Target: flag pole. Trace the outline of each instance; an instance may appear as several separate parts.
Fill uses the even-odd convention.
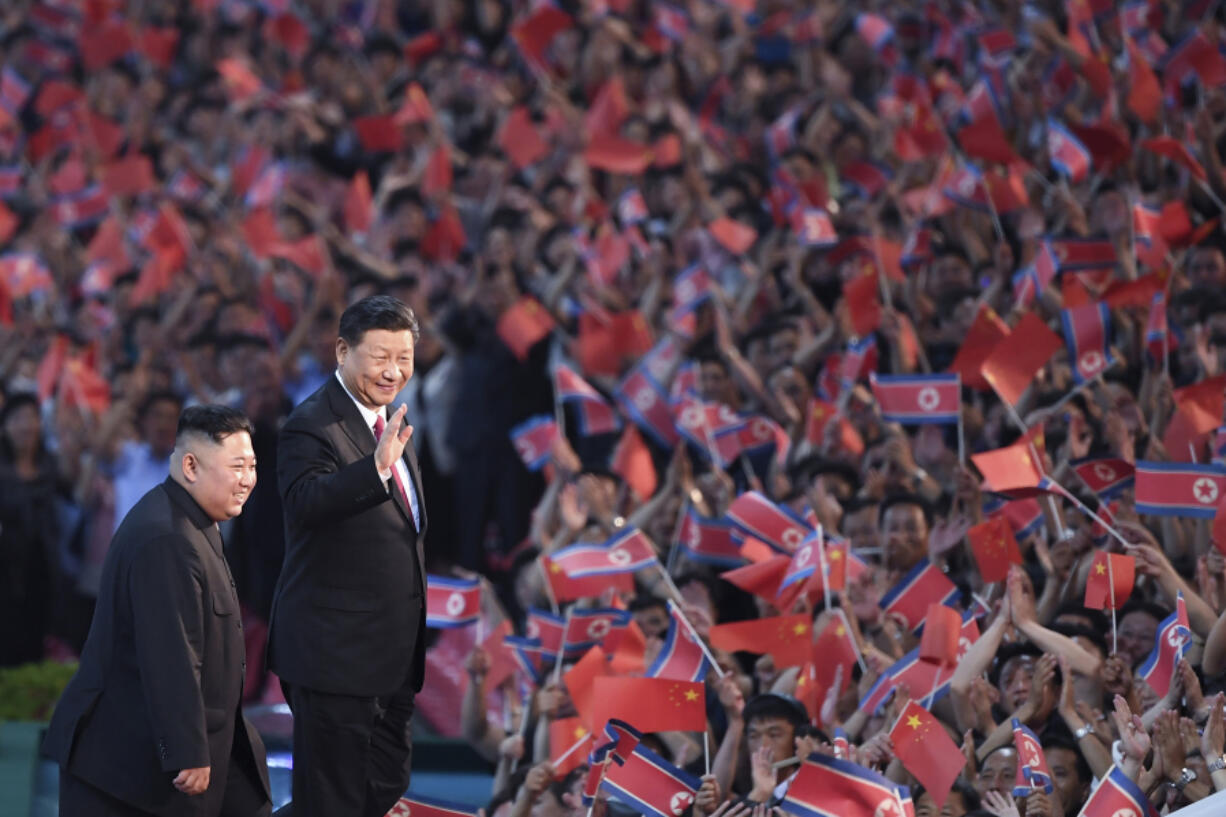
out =
[[[966,463],[965,437],[964,433],[963,412],[963,406],[960,392],[959,395],[959,408],[957,422],[957,431],[958,459],[961,466],[965,467]]]
[[[665,572],[671,575],[675,567],[680,548],[680,543],[679,543],[681,531],[690,506],[690,501],[688,497],[684,497],[680,506],[670,541],[670,550],[668,556]]]
[[[560,611],[558,603],[554,596],[548,574],[543,562],[539,557],[536,561],[541,572],[544,585],[544,590],[554,615],[558,615]]]
[[[824,604],[825,610],[830,611],[832,606],[831,603],[831,592],[829,587],[828,574],[827,568],[828,564],[826,556],[825,546],[824,531],[820,522],[816,529],[819,560],[819,568],[821,575],[823,588]]]
[[[553,762],[554,767],[561,764],[561,763],[578,749],[592,739],[592,734],[588,733],[581,738]]]
[[[1110,533],[1118,542],[1126,548],[1133,546],[1131,542],[1127,541],[1118,531],[1073,494],[1053,479],[1052,484],[1058,489],[1058,493],[1071,501],[1084,513]]]
[[[1109,553],[1104,553],[1108,569],[1108,575],[1112,621],[1112,650],[1113,654],[1118,652],[1115,591],[1113,576],[1112,560]]]
[[[850,624],[850,620],[843,609],[841,607],[835,611],[843,621],[844,625],[852,635],[852,639],[855,649],[857,661],[863,673],[868,673],[868,668],[861,653],[859,640],[856,636],[858,629],[853,630]]]
[[[1005,237],[1002,224],[996,207],[991,197],[991,192],[981,171],[978,175],[980,185],[984,192],[986,201],[992,221],[997,240],[1001,244],[1005,243]]]
[[[660,573],[661,578],[667,587],[672,598],[668,601],[676,600],[679,603],[683,601],[683,597],[665,567],[657,558],[656,562],[656,566]]]
[[[692,638],[702,651],[711,665],[713,670],[721,680],[726,674],[721,669],[706,645],[698,635],[682,611],[679,605],[669,599],[668,604],[670,612],[674,613],[684,625]]]
[[[710,765],[709,746],[709,730],[703,730],[703,745],[704,761],[705,775],[710,775],[711,771]]]

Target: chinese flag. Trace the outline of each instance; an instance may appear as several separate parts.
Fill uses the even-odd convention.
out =
[[[589,727],[595,729],[595,721],[588,717],[593,714],[592,706],[593,702],[594,684],[597,679],[611,674],[605,652],[599,645],[591,648],[567,671],[563,675],[565,686],[576,711]]]
[[[581,749],[570,751],[578,742],[591,740],[592,732],[584,726],[579,716],[554,720],[549,727],[550,762],[554,767],[554,779],[562,779],[571,771],[586,763],[588,754]]]
[[[1188,417],[1195,429],[1196,433],[1206,433],[1220,426],[1224,407],[1226,407],[1226,375],[1220,375],[1174,391],[1173,397],[1178,408],[1188,412]]]
[[[1007,494],[1015,498],[1025,498],[1039,492],[1037,488],[1042,478],[1039,463],[1035,461],[1028,438],[1024,438],[1009,446],[973,455],[972,461],[983,477],[987,490]]]
[[[15,231],[18,224],[18,219],[7,206],[0,202],[0,245],[7,241]]]
[[[1093,609],[1118,609],[1123,606],[1132,591],[1135,578],[1135,558],[1130,555],[1109,553],[1105,551],[1098,551],[1095,556],[1087,579],[1084,606]]]
[[[526,358],[530,349],[552,331],[554,324],[553,318],[534,298],[523,296],[500,316],[496,328],[497,334],[517,358],[522,361]]]
[[[925,620],[923,633],[921,638],[919,659],[943,666],[952,666],[957,663],[959,642],[962,628],[961,615],[954,609],[939,603],[934,603],[929,605]]]
[[[585,374],[617,376],[620,372],[623,355],[616,342],[617,329],[609,313],[598,315],[586,310],[579,317],[579,330],[574,352],[577,361]]]
[[[452,167],[450,153],[445,144],[439,144],[429,157],[423,176],[421,184],[422,193],[427,197],[450,191],[453,179]]]
[[[670,731],[705,731],[706,727],[704,684],[665,679],[643,678],[597,677],[594,684],[593,713],[590,722],[604,724],[612,717],[628,722],[643,732]]]
[[[942,807],[953,784],[966,762],[965,757],[937,719],[913,700],[909,700],[890,733],[896,756],[904,766],[933,797],[938,808]]]
[[[1002,581],[1006,578],[1010,564],[1022,564],[1022,558],[1015,538],[1007,519],[1002,516],[997,516],[970,528],[966,534],[983,580],[987,583]]]
[[[708,231],[717,242],[731,253],[735,255],[741,255],[751,247],[757,239],[757,231],[753,228],[727,217],[720,217],[711,222],[708,226]]]
[[[656,470],[649,450],[636,426],[628,423],[615,449],[611,466],[611,470],[621,476],[640,500],[645,501],[655,493],[658,481]]]
[[[549,146],[537,129],[528,108],[521,106],[512,111],[507,117],[498,136],[499,145],[517,167],[522,169],[534,163],[549,152]]]
[[[372,115],[357,118],[352,122],[359,141],[364,149],[370,152],[397,152],[403,145],[403,136],[398,125],[393,116],[389,115]]]
[[[609,662],[610,674],[640,676],[644,674],[646,667],[645,661],[646,639],[641,629],[636,622],[632,619],[624,629],[621,636],[613,647]],[[620,574],[631,578],[631,574]],[[621,602],[616,597],[614,602]],[[628,592],[633,592],[632,586]]]
[[[800,665],[809,659],[812,649],[811,621],[808,615],[801,614],[757,619],[712,626],[709,631],[708,636],[711,645],[731,652],[744,651],[756,654],[771,654],[779,668]]]
[[[154,189],[155,182],[152,164],[147,157],[135,154],[114,161],[106,165],[103,170],[103,186],[111,196],[138,195]]]
[[[1022,318],[1009,335],[1010,343],[999,343],[981,364],[980,371],[985,379],[1001,399],[1010,404],[1016,404],[1032,381],[1036,372],[1047,362],[1056,351],[1064,346],[1062,339],[1048,327],[1036,313],[1028,312]]]
[[[372,192],[368,175],[365,170],[361,170],[353,178],[347,188],[343,206],[343,213],[346,229],[353,233],[365,233],[369,231],[374,219],[374,211],[372,199]]]
[[[755,562],[720,574],[720,578],[745,591],[763,598],[773,603],[778,593],[779,587],[791,561],[791,555],[779,554],[764,560]]]
[[[999,343],[1010,335],[1010,329],[991,307],[985,304],[980,307],[949,370],[960,375],[962,384],[980,390],[986,390],[991,388],[980,372],[982,364]]]
[[[881,307],[879,299],[878,277],[874,268],[869,274],[859,275],[846,283],[843,288],[843,296],[852,325],[852,330],[855,335],[863,337],[874,331],[881,322]]]
[[[509,649],[503,642],[504,637],[513,635],[511,624],[508,620],[503,620],[499,625],[491,629],[490,633],[480,645],[490,658],[490,667],[486,679],[487,689],[495,689],[514,673],[517,664]]]
[[[1162,105],[1162,91],[1154,72],[1145,57],[1129,35],[1125,33],[1124,37],[1129,55],[1129,90],[1126,100],[1127,108],[1143,122],[1152,124],[1156,121]]]
[[[618,174],[635,175],[641,173],[651,164],[652,156],[651,149],[646,145],[614,135],[602,134],[593,137],[584,152],[584,160],[590,167]]]

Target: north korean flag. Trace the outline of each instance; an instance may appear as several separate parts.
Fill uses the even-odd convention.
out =
[[[1150,803],[1145,793],[1117,766],[1113,766],[1093,792],[1079,813],[1078,817],[1117,817],[1121,815],[1137,815],[1137,817],[1157,817],[1157,813]]]
[[[1165,293],[1159,292],[1154,294],[1150,307],[1147,321],[1145,338],[1146,348],[1151,360],[1156,364],[1161,363],[1172,346],[1170,342],[1166,298]]]
[[[1080,385],[1098,376],[1115,362],[1109,345],[1110,325],[1110,310],[1106,304],[1101,302],[1061,311],[1061,321],[1075,380]]]
[[[679,273],[673,281],[673,321],[677,320],[679,316],[692,311],[701,304],[709,300],[716,290],[716,285],[710,275],[704,267],[698,264],[694,264]]]
[[[386,817],[475,817],[476,812],[468,806],[453,803],[435,798],[427,798],[420,795],[409,793],[400,798],[394,806],[387,812]]]
[[[787,110],[768,126],[765,136],[766,145],[769,156],[776,162],[795,144],[795,128],[801,112],[799,108],[795,106]]]
[[[1191,633],[1185,601],[1181,590],[1177,593],[1176,610],[1160,624],[1152,652],[1137,672],[1159,696],[1165,696],[1174,677],[1177,665],[1191,643]]]
[[[559,432],[555,419],[547,415],[538,415],[511,429],[510,438],[517,452],[527,468],[532,471],[540,470],[550,458],[552,447],[559,437]]]
[[[899,616],[912,632],[919,632],[929,605],[935,603],[953,606],[960,597],[960,592],[938,567],[925,558],[905,575],[901,581],[880,599],[879,605],[885,614]]]
[[[1088,176],[1092,160],[1090,152],[1082,142],[1061,123],[1053,118],[1049,118],[1047,124],[1047,145],[1050,161],[1054,169],[1072,183],[1079,183]]]
[[[580,579],[595,576],[631,573],[656,564],[657,558],[653,545],[642,531],[632,526],[617,533],[603,544],[576,544],[557,551],[551,557],[553,563],[558,565],[570,579]]]
[[[1132,207],[1134,238],[1137,248],[1137,257],[1145,265],[1152,268],[1158,268],[1162,266],[1168,246],[1161,232],[1162,216],[1161,210],[1138,202]]]
[[[689,26],[688,16],[684,10],[668,3],[657,3],[654,8],[655,14],[655,27],[661,34],[674,43],[681,42],[688,32]]]
[[[878,360],[878,352],[875,336],[871,334],[859,339],[849,342],[839,364],[839,379],[841,388],[848,388],[867,374],[877,368]]]
[[[522,673],[535,684],[539,685],[543,683],[545,674],[546,657],[551,662],[555,659],[554,655],[547,656],[542,649],[540,639],[514,636],[504,636],[502,645],[510,650],[511,656]]]
[[[782,596],[785,589],[798,582],[808,579],[820,570],[826,563],[824,551],[824,538],[819,524],[817,530],[807,536],[796,550],[780,585],[778,593]]]
[[[805,760],[788,787],[787,793],[780,804],[783,810],[798,817],[901,817],[904,813],[899,787],[885,777],[862,766],[830,756],[814,753]]]
[[[843,166],[839,171],[842,182],[857,196],[864,199],[871,199],[875,197],[889,184],[893,177],[892,170],[881,163],[865,160],[851,162]]]
[[[0,74],[0,109],[5,115],[8,121],[16,121],[22,109],[29,98],[31,91],[31,86],[13,67],[6,67]]]
[[[1183,516],[1212,519],[1219,499],[1226,490],[1226,467],[1209,464],[1174,463],[1137,461],[1135,476],[1135,495],[1136,509],[1139,513],[1164,516]]]
[[[534,608],[530,608],[527,614],[525,628],[525,636],[529,639],[540,640],[539,648],[543,654],[551,658],[558,655],[561,650],[565,631],[565,620],[560,616]]]
[[[1087,487],[1101,499],[1106,500],[1114,498],[1118,493],[1134,484],[1134,466],[1124,460],[1116,458],[1083,458],[1069,463],[1074,471]]]
[[[628,611],[609,608],[593,608],[580,610],[571,608],[566,619],[563,640],[563,653],[568,656],[578,655],[601,643],[612,634],[627,627],[632,617]]]
[[[481,610],[481,586],[478,580],[454,579],[427,575],[427,614],[426,627],[451,628],[466,626],[478,622]]]
[[[998,58],[1010,54],[1017,46],[1017,40],[1009,29],[1002,27],[989,29],[979,34],[978,41],[980,52],[992,58]]]
[[[666,386],[682,361],[681,352],[678,339],[668,336],[658,342],[640,360],[635,369],[642,371],[657,384],[662,384],[661,388]]]
[[[51,210],[56,220],[61,226],[71,229],[76,229],[92,225],[100,221],[109,211],[110,199],[103,186],[95,184],[77,193],[56,198],[51,204]]]
[[[990,209],[985,184],[980,171],[965,161],[960,161],[956,169],[950,174],[942,188],[942,195],[959,205],[979,212],[988,213]]]
[[[678,368],[670,386],[669,393],[670,405],[676,406],[688,401],[699,399],[698,383],[699,367],[695,361],[687,361]]]
[[[686,812],[692,805],[702,781],[689,773],[672,765],[639,742],[622,765],[609,765],[600,789],[646,817],[675,817]]]
[[[1110,240],[1105,238],[1048,238],[1058,263],[1060,271],[1084,271],[1114,269],[1117,263],[1116,251]]]
[[[871,388],[884,420],[909,425],[958,423],[961,407],[960,390],[960,378],[958,374],[904,375],[879,375],[874,372],[869,375]]]
[[[874,715],[888,699],[896,686],[906,685],[911,694],[926,704],[934,703],[948,693],[955,667],[933,663],[920,659],[920,648],[916,647],[884,672],[860,702],[859,708]],[[981,636],[977,621],[971,611],[962,615],[962,623],[958,644],[958,661],[962,660],[970,648]]]
[[[857,32],[874,51],[886,66],[891,68],[898,62],[898,54],[894,44],[894,29],[885,18],[875,14],[861,13],[856,16],[855,25]]]
[[[618,219],[623,228],[646,221],[650,214],[643,196],[637,188],[629,188],[619,197],[616,207]]]
[[[930,261],[933,257],[933,231],[926,227],[917,227],[908,236],[902,248],[900,259],[900,265],[905,268]]]
[[[725,468],[739,456],[743,449],[739,434],[746,421],[723,403],[711,403],[700,401],[686,401],[679,406],[676,415],[676,430],[703,455],[714,460],[721,468]]]
[[[556,394],[561,402],[576,405],[579,420],[580,432],[583,436],[588,436],[615,432],[621,428],[621,421],[611,406],[606,402],[601,394],[569,366],[562,364],[557,366],[554,374]]]
[[[726,517],[742,537],[749,536],[763,541],[781,553],[793,554],[811,531],[806,522],[788,507],[777,505],[755,490],[740,495],[731,503],[726,512]]]
[[[687,557],[693,561],[723,567],[735,567],[743,564],[745,560],[741,555],[739,545],[733,541],[731,523],[723,519],[702,517],[692,506],[687,509],[680,526],[676,543],[683,548]]]
[[[648,374],[646,368],[640,362],[618,386],[615,397],[625,413],[640,429],[648,434],[661,447],[672,449],[680,439],[674,423],[668,394],[655,378]]]
[[[646,671],[645,676],[651,678],[661,678],[691,682],[703,682],[711,668],[703,648],[699,645],[689,627],[679,619],[676,608],[670,607],[670,626],[664,643],[656,659]]]
[[[1048,793],[1053,791],[1052,775],[1039,740],[1032,730],[1019,722],[1018,718],[1012,718],[1012,724],[1014,741],[1018,756],[1017,773],[1012,794],[1016,797],[1025,797],[1037,791]]]
[[[1002,499],[989,499],[984,502],[984,511],[989,517],[1002,516],[1009,522],[1015,537],[1020,540],[1037,533],[1042,526],[1044,519],[1042,509],[1037,499],[1031,498],[1010,500]]]
[[[800,245],[807,247],[830,247],[835,245],[840,241],[832,220],[825,209],[813,207],[796,207],[792,213],[792,226]]]
[[[1032,263],[1015,274],[1012,279],[1016,305],[1024,309],[1028,307],[1042,294],[1055,278],[1058,273],[1058,264],[1049,241],[1042,241],[1039,245],[1038,251]]]

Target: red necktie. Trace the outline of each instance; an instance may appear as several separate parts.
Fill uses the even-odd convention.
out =
[[[406,505],[410,510],[410,518],[412,521],[412,504],[409,499],[404,485],[403,485],[397,468],[393,465],[392,470],[392,477]],[[377,416],[373,428],[376,441],[380,439],[385,428],[385,419],[381,416]]]

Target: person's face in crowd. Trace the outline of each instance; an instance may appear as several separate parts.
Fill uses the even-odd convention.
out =
[[[975,781],[975,787],[981,798],[987,791],[995,791],[1007,797],[1011,797],[1011,792],[1016,778],[1017,768],[1017,757],[1016,750],[1011,746],[1005,746],[995,751],[985,760]]]
[[[282,390],[279,370],[271,352],[264,352],[248,357],[243,366],[243,382],[245,397],[245,413],[253,420],[268,420],[275,419],[282,403]]]
[[[568,817],[572,810],[559,800],[551,786],[543,792],[533,805],[530,813],[532,817]]]
[[[351,347],[345,339],[337,337],[336,354],[341,377],[352,395],[365,406],[373,410],[389,405],[413,374],[414,356],[414,344],[411,330],[400,330],[369,329],[365,332],[357,344]]]
[[[999,677],[998,688],[1002,698],[1003,705],[1012,712],[1021,706],[1026,700],[1029,695],[1035,660],[1033,656],[1026,655],[1012,657],[1003,667]]]
[[[1054,786],[1067,814],[1073,815],[1078,812],[1088,793],[1089,781],[1080,779],[1077,767],[1077,754],[1072,750],[1059,746],[1049,746],[1043,750],[1050,769]]]
[[[841,503],[844,503],[851,499],[853,492],[853,486],[841,474],[834,472],[829,472],[818,475],[817,480],[818,486],[829,496],[833,497]]]
[[[772,753],[772,761],[778,761],[793,756],[795,744],[794,739],[795,735],[793,724],[782,718],[755,718],[746,725],[746,736],[748,751],[750,758],[762,746],[768,747]]]
[[[951,789],[943,806],[938,808],[934,799],[930,792],[924,791],[915,802],[916,817],[963,817],[967,812],[961,791]]]
[[[769,368],[773,369],[792,360],[799,347],[800,336],[798,330],[793,327],[786,327],[778,330],[769,337]]]
[[[879,547],[880,540],[878,534],[878,505],[868,505],[850,514],[845,515],[843,522],[843,531],[853,550]]]
[[[250,436],[244,431],[230,433],[217,444],[205,435],[191,435],[186,441],[185,452],[181,465],[186,488],[204,512],[215,522],[231,519],[239,515],[256,482],[256,460]]]
[[[1129,229],[1129,214],[1127,200],[1121,191],[1109,191],[1095,197],[1090,211],[1091,232],[1098,234],[1104,234],[1113,237]]]
[[[1152,650],[1159,622],[1150,614],[1141,610],[1134,610],[1119,620],[1117,632],[1117,651],[1129,667],[1134,666]]]
[[[768,371],[772,368],[770,364],[771,358],[768,339],[759,337],[747,342],[745,350],[745,356],[750,365],[757,371]]]
[[[802,415],[806,408],[809,390],[808,385],[799,370],[792,366],[786,366],[771,375],[768,385],[772,392],[783,402],[790,402]]]
[[[26,458],[32,456],[37,450],[42,433],[40,416],[37,407],[31,404],[27,404],[14,409],[5,420],[3,432],[15,455],[19,458]]]
[[[179,415],[182,406],[172,400],[158,400],[148,407],[141,418],[141,431],[143,439],[157,456],[168,456],[174,447]]]
[[[633,612],[633,618],[647,638],[663,638],[669,627],[669,615],[665,608],[658,606],[654,606]]]
[[[1226,259],[1221,250],[1211,247],[1199,247],[1192,251],[1189,258],[1187,273],[1190,284],[1195,288],[1219,288],[1226,287]]]
[[[965,259],[953,253],[940,256],[932,263],[930,271],[932,291],[937,294],[954,289],[972,287],[974,279],[972,269]]]
[[[927,554],[929,530],[922,509],[916,505],[905,503],[899,503],[888,508],[881,519],[881,533],[885,548],[885,565],[890,571],[905,572],[913,567]]]
[[[736,408],[735,387],[725,367],[719,363],[708,361],[701,364],[699,372],[699,388],[703,400],[722,403]]]

